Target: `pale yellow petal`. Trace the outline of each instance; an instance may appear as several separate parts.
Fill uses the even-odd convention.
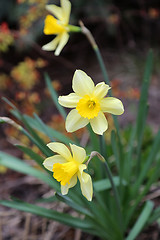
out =
[[[64,46],[65,46],[68,41],[69,37],[69,34],[67,32],[63,32],[65,33],[60,34],[60,40],[55,52],[55,55],[58,56],[62,50]]]
[[[50,171],[53,171],[53,165],[56,163],[65,163],[66,162],[65,158],[61,157],[63,156],[58,155],[54,155],[54,156],[49,157],[45,159],[43,163],[44,167]]]
[[[75,187],[74,186],[76,185],[77,181],[77,174],[76,174],[70,179],[69,183],[70,181],[69,188]]]
[[[70,144],[71,150],[72,151],[74,160],[80,163],[84,162],[84,161],[86,157],[86,152],[84,148],[77,146],[73,144]]]
[[[82,176],[83,170],[87,169],[87,166],[84,164],[80,164],[79,167],[79,174],[81,174]]]
[[[62,143],[56,142],[52,142],[46,145],[52,150],[52,151],[57,153],[67,160],[68,161],[70,161],[72,157],[70,152],[68,148]]]
[[[42,47],[43,50],[50,51],[54,51],[56,48],[60,40],[60,35],[59,35],[52,40],[52,41],[47,44],[43,46]]]
[[[119,99],[112,97],[108,97],[103,99],[102,99],[100,103],[101,107],[101,109],[103,112],[107,112],[112,114],[119,115],[123,114],[124,110],[123,104],[122,103]]]
[[[96,117],[92,119],[90,119],[90,123],[93,130],[96,134],[103,135],[103,133],[107,130],[108,126],[108,123],[106,118],[103,113],[103,112],[100,111],[97,117]]]
[[[62,195],[66,195],[68,192],[69,188],[69,184],[68,183],[65,185],[61,185],[61,191]]]
[[[93,193],[93,189],[92,180],[89,174],[88,174],[84,172],[83,171],[81,175],[79,172],[78,176],[80,183],[81,190],[83,195],[85,196],[88,201],[91,201],[92,199]]]
[[[71,9],[71,4],[69,0],[61,0],[61,4],[63,15],[63,22],[64,24],[68,24],[69,22],[70,15]]]
[[[66,195],[68,192],[69,188],[71,188],[75,186],[77,182],[77,175],[74,175],[70,180],[70,184],[67,183],[67,184],[63,186],[62,184],[61,187],[61,191],[62,195]]]
[[[85,95],[91,95],[93,93],[94,87],[94,82],[92,80],[84,71],[80,70],[76,70],[73,77],[72,87],[75,93],[80,96],[83,97]]]
[[[52,4],[48,5],[46,5],[46,9],[51,13],[58,19],[61,21],[63,21],[63,13],[62,8]]]
[[[96,97],[101,100],[101,99],[105,97],[108,92],[109,88],[110,89],[109,85],[108,85],[103,82],[98,83],[95,87],[94,92],[95,97]]]
[[[74,108],[76,107],[78,102],[79,102],[80,98],[79,96],[74,93],[70,93],[69,95],[65,96],[60,96],[58,99],[58,100],[60,104],[61,105],[68,108]]]
[[[76,109],[72,109],[74,110],[71,110],[66,119],[66,121],[65,126],[67,131],[69,132],[73,132],[77,130],[86,126],[89,122],[90,121],[86,118],[81,117],[80,115]]]

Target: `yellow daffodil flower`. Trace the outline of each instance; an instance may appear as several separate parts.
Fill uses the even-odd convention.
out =
[[[63,144],[62,143],[52,142],[47,145],[52,151],[57,153],[56,155],[49,157],[45,160],[43,164],[48,170],[53,172],[53,176],[57,181],[61,183],[61,189],[62,195],[66,195],[68,192],[69,188],[71,188],[75,186],[77,182],[77,176],[79,178],[82,194],[87,198],[88,202],[92,200],[93,190],[92,181],[90,175],[83,171],[88,167],[84,163],[86,160],[86,154],[85,149],[84,149],[73,144],[70,144],[72,155],[71,153],[67,147]]]
[[[104,114],[104,112],[111,113],[111,114],[120,115],[124,112],[124,108],[122,103],[119,99],[112,97],[105,97],[110,87],[102,81],[95,86],[91,78],[84,72],[80,70],[76,70],[73,79],[72,86],[74,93],[70,93],[69,95],[65,96],[60,96],[58,100],[61,105],[68,108],[76,108],[71,110],[66,119],[65,127],[68,132],[73,132],[79,129],[85,127],[89,122],[93,130],[96,134],[102,135],[106,131],[108,127],[108,123]]]
[[[69,20],[71,8],[71,4],[69,0],[61,0],[61,7],[59,7],[55,5],[46,5],[46,9],[52,14],[55,16],[49,15],[48,14],[45,20],[44,30],[44,34],[49,35],[53,35],[53,34],[57,35],[52,41],[42,47],[43,50],[50,51],[54,51],[55,49],[55,55],[57,55],[58,56],[63,48],[66,44],[68,42],[69,36],[68,32],[71,31],[80,31],[80,28],[75,26],[69,25]]]

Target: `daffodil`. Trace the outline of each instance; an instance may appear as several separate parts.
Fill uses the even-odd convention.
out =
[[[93,130],[96,134],[102,135],[106,131],[108,127],[108,123],[106,118],[104,114],[105,112],[117,115],[121,115],[124,111],[123,103],[118,99],[113,97],[105,97],[111,87],[103,82],[98,83],[96,86],[90,77],[84,72],[80,70],[76,70],[73,79],[72,86],[74,93],[70,93],[69,95],[65,96],[59,96],[59,103],[63,106],[69,108],[76,108],[71,110],[68,115],[66,119],[65,127],[68,132],[73,132],[79,129],[85,127],[89,122]]]
[[[61,7],[59,7],[55,5],[46,5],[46,9],[53,15],[47,15],[45,20],[44,29],[44,34],[49,35],[57,35],[52,41],[42,47],[43,50],[50,51],[54,51],[55,49],[55,55],[59,55],[61,51],[68,41],[69,37],[68,31],[80,31],[80,28],[75,26],[69,25],[69,21],[71,8],[71,4],[69,0],[61,0]]]
[[[83,171],[87,168],[87,167],[85,163],[86,159],[86,154],[85,149],[82,148],[73,144],[70,144],[71,152],[69,150],[64,144],[56,142],[52,142],[47,145],[52,151],[57,153],[56,155],[49,157],[44,161],[44,165],[48,170],[53,172],[53,176],[57,181],[61,183],[61,189],[62,195],[66,195],[68,192],[69,188],[71,188],[75,186],[77,182],[77,176],[79,178],[82,194],[87,198],[88,202],[92,200],[93,191],[92,182],[90,175]]]

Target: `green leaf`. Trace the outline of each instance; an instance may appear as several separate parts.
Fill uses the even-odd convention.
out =
[[[61,134],[61,133],[46,125],[45,125],[48,132],[50,132],[50,136],[51,135],[53,139],[58,140],[61,142],[66,143],[64,144],[74,143],[74,141],[67,137],[63,134]],[[45,132],[44,129],[37,120],[29,116],[25,115],[24,114],[24,118],[27,119],[25,120],[29,122],[32,127],[33,128],[45,134],[46,134],[46,130]]]
[[[146,203],[139,217],[129,234],[127,238],[125,239],[128,240],[134,240],[138,235],[141,231],[145,225],[149,217],[150,216],[154,206],[153,202],[149,201],[147,202]]]
[[[119,158],[119,154],[117,145],[116,140],[116,135],[114,130],[112,130],[111,135],[111,141],[112,147],[116,162],[116,165],[119,172],[121,171]]]
[[[33,114],[35,118],[37,121],[38,124],[39,122],[39,126],[44,130],[42,131],[46,134],[45,135],[49,137],[51,141],[54,141],[53,136],[50,132],[46,124],[40,119],[36,113]]]
[[[54,195],[53,196],[46,198],[42,198],[36,199],[36,202],[39,203],[45,203],[56,202],[57,201],[57,197]]]
[[[137,206],[138,206],[144,197],[148,192],[152,184],[157,181],[159,177],[160,161],[158,163],[157,161],[157,165],[154,168],[152,174],[148,179],[148,181],[146,181],[143,189],[140,189],[139,187],[139,192],[135,192],[132,196],[133,201],[134,200],[132,205],[134,205],[130,207],[127,212],[125,225],[128,226],[129,223],[136,210]]]
[[[160,218],[160,207],[157,207],[152,213],[152,214],[148,220],[147,225],[150,225]]]
[[[26,163],[24,161],[12,156],[7,154],[3,152],[0,152],[0,165],[6,166],[6,167],[19,172],[33,176],[41,180],[45,183],[47,184],[58,192],[60,192],[60,186],[58,182],[54,179],[51,172],[44,168],[44,169],[46,172],[40,171],[32,167]],[[74,192],[70,191],[68,195],[69,195],[69,198],[67,199],[71,198],[74,203],[81,205],[82,203],[82,199]],[[18,146],[22,149],[26,151],[30,154],[30,151],[24,147],[20,146]],[[34,156],[33,154],[32,156]],[[42,166],[43,168],[43,165]]]
[[[87,126],[87,130],[88,129],[90,136],[90,140],[92,144],[92,146],[94,150],[100,152],[99,140],[98,135],[95,134],[92,129],[89,123]]]
[[[96,227],[100,226],[100,227],[99,231],[102,232],[102,229],[105,233],[105,238],[103,239],[116,239],[116,235],[118,240],[122,240],[122,233],[119,224],[117,224],[117,223],[111,214],[111,212],[106,207],[105,209],[98,203],[94,201],[90,202],[89,203],[86,199],[85,201],[85,205],[87,208],[88,210],[89,208],[94,217],[94,225],[98,226]],[[97,198],[97,195],[96,196]]]
[[[49,185],[51,187],[58,191],[59,191],[59,185],[55,179],[50,176],[50,175],[36,169],[30,166],[23,161],[6,153],[0,151],[0,165],[2,165],[6,167],[21,173],[30,175],[35,177],[41,180],[45,183]]]
[[[52,155],[53,153],[46,145],[46,144],[41,137],[40,138],[37,132],[36,134],[36,131],[30,126],[30,122],[25,119],[23,115],[21,116],[21,120],[29,132],[32,136],[33,138],[31,139],[34,139],[33,142],[36,141],[36,144],[43,153],[48,157]]]
[[[151,49],[148,54],[145,68],[141,93],[138,110],[138,113],[136,121],[137,139],[138,140],[137,145],[137,153],[138,157],[137,162],[137,174],[139,174],[140,170],[140,164],[141,166],[140,159],[141,149],[143,137],[144,132],[144,128],[146,120],[148,107],[147,101],[148,97],[148,93],[149,85],[151,77],[152,72],[153,60],[153,53]]]
[[[107,145],[105,140],[104,135],[100,135],[99,137],[100,147],[100,151],[102,155],[106,160],[107,158]]]
[[[44,130],[44,125],[42,128],[42,122],[40,123],[41,122],[36,120],[38,119],[35,119],[29,116],[24,114],[22,115],[19,111],[8,99],[4,98],[2,98],[8,105],[12,107],[12,110],[9,111],[19,120],[23,122],[22,119],[22,118],[33,128],[45,134],[46,134],[46,131],[51,134],[49,135],[53,137],[52,138],[60,141],[66,144],[72,143],[76,143],[74,141],[59,132],[48,126],[43,123],[46,126]],[[34,141],[33,137],[32,140],[28,133],[28,136],[31,140],[33,142],[34,142]],[[27,132],[24,131],[24,133],[27,137]],[[36,146],[38,143],[35,141]]]
[[[94,187],[97,192],[98,192],[111,189],[111,184],[109,180],[110,179],[101,179],[103,180],[99,180],[95,182],[94,183]],[[113,179],[115,186],[119,186],[120,182],[120,178],[118,177],[113,177]],[[127,185],[127,183],[124,179],[122,182],[123,185]]]
[[[93,216],[88,209],[85,208],[80,205],[79,205],[74,202],[68,197],[58,193],[56,193],[56,195],[57,199],[65,203],[72,208],[81,213],[90,217],[94,217]]]
[[[25,119],[23,114],[7,99],[5,98],[1,98],[14,109],[10,110],[11,113],[24,124],[28,131],[26,131],[22,126],[19,130],[27,136],[33,143],[37,145],[37,146],[46,156],[50,156],[52,153],[52,151],[48,148],[44,142],[38,135],[31,127],[29,121],[28,121]]]
[[[146,113],[147,104],[148,94],[149,85],[151,77],[153,64],[153,53],[151,49],[148,54],[146,64],[144,73],[143,82],[142,86],[140,99],[139,103],[137,119],[137,135],[139,139],[142,132],[142,126],[143,126],[146,115],[145,113]]]
[[[75,228],[78,228],[91,233],[92,229],[93,231],[94,234],[95,232],[94,227],[89,221],[75,217],[70,216],[69,214],[58,212],[54,210],[48,209],[35,205],[23,202],[17,201],[19,202],[13,201],[2,200],[1,199],[0,204],[4,206],[13,208],[17,209],[21,211],[29,212],[36,215],[57,221]]]
[[[133,126],[130,134],[129,142],[127,147],[128,151],[128,152],[125,159],[124,170],[124,176],[128,181],[132,176],[131,172],[132,170],[133,164],[132,157],[135,146],[134,142],[136,134],[136,128],[137,127]]]
[[[58,100],[58,96],[57,93],[53,87],[53,86],[52,84],[49,76],[46,72],[45,74],[45,78],[46,84],[53,100],[53,101],[60,113],[63,117],[65,120],[66,116],[66,113],[63,107],[59,104]]]
[[[43,164],[44,159],[39,155],[36,153],[31,149],[27,147],[20,145],[15,145],[16,147],[20,149],[20,150],[26,154],[32,159],[35,161],[36,161],[37,164],[41,167],[43,167],[42,162]]]
[[[134,189],[132,190],[136,192],[140,187],[147,175],[148,171],[155,160],[156,158],[157,153],[160,151],[159,145],[160,147],[160,130],[159,130],[151,148],[150,152],[147,159],[146,160],[142,170],[141,171],[139,176],[135,183]]]

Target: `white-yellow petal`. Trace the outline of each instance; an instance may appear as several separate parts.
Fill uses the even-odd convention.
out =
[[[61,185],[61,191],[62,195],[66,195],[68,192],[69,188],[69,184],[68,183],[65,185]]]
[[[61,21],[63,21],[63,13],[62,8],[52,4],[48,5],[46,5],[46,9],[51,13],[58,19]]]
[[[80,163],[84,162],[84,161],[86,157],[86,152],[84,148],[77,146],[73,144],[70,144],[71,150],[72,151],[74,160]]]
[[[71,188],[75,186],[77,182],[77,175],[74,175],[70,180],[70,184],[67,183],[65,186],[61,185],[61,191],[62,195],[66,195],[68,192],[69,188]]]
[[[65,126],[67,131],[69,132],[73,132],[77,130],[86,126],[89,122],[88,118],[84,118],[80,116],[80,115],[76,109],[72,109],[74,110],[71,110],[66,119]]]
[[[79,172],[78,176],[80,183],[81,190],[83,195],[85,196],[88,201],[91,201],[92,199],[93,193],[93,189],[92,180],[89,174],[88,174],[84,172],[83,171],[81,175]]]
[[[43,46],[42,45],[42,49],[47,51],[51,51],[55,50],[60,40],[60,35],[59,35],[52,40],[52,41],[47,44]]]
[[[94,83],[90,77],[83,71],[81,70],[76,70],[73,77],[72,87],[75,93],[80,96],[83,97],[85,95],[89,95],[93,93],[94,87]]]
[[[52,150],[52,151],[57,153],[62,156],[62,157],[68,161],[70,161],[72,158],[71,154],[69,150],[63,143],[56,142],[52,142],[46,145]]]
[[[50,157],[49,157],[45,159],[43,163],[44,167],[50,171],[53,171],[53,165],[56,163],[63,163],[67,162],[66,159],[59,155],[55,155]]]
[[[66,32],[63,33],[58,36],[60,36],[60,40],[58,45],[55,51],[55,55],[58,56],[68,41],[69,37],[69,34]]]
[[[60,96],[58,99],[58,100],[60,104],[61,105],[68,108],[74,108],[76,107],[78,102],[79,102],[80,98],[79,96],[74,93],[70,93],[69,95],[65,96]]]
[[[97,84],[94,89],[94,93],[95,97],[96,97],[100,100],[105,97],[108,92],[109,88],[110,89],[109,85],[108,85],[103,82],[101,82]]]
[[[79,174],[82,175],[83,171],[83,170],[87,169],[87,166],[84,164],[80,164],[79,167]]]
[[[112,114],[119,115],[123,114],[124,110],[123,104],[122,103],[119,99],[112,97],[109,97],[102,99],[100,103],[101,109],[103,112],[107,112]]]
[[[103,135],[103,133],[107,130],[108,126],[108,123],[106,118],[104,114],[102,114],[104,113],[100,111],[98,114],[98,116],[92,119],[90,119],[90,123],[93,130],[96,134]]]
[[[71,9],[71,4],[69,0],[61,0],[61,4],[63,15],[63,22],[64,24],[68,24],[69,22],[70,15]]]

